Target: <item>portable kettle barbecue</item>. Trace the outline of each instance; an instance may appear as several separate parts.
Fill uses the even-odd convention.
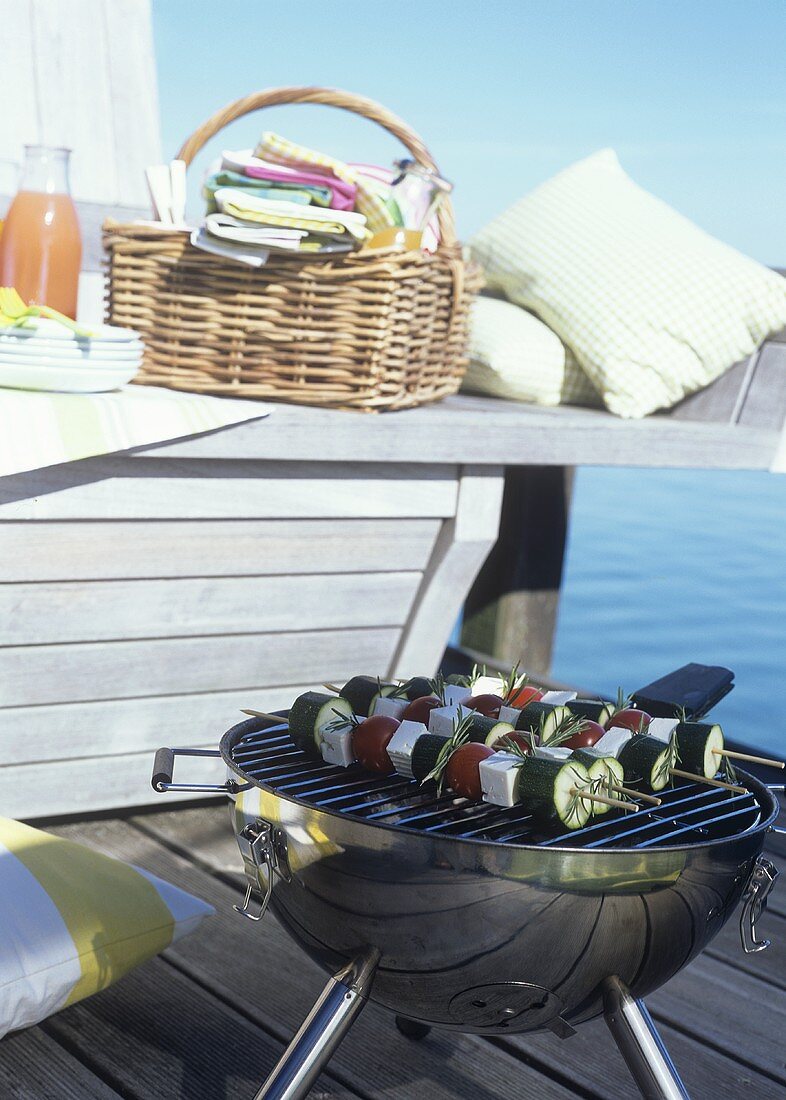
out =
[[[305,755],[292,744],[283,714],[280,723],[254,718],[228,729],[217,750],[159,749],[152,783],[157,790],[225,791],[233,798],[232,817],[248,880],[245,902],[237,911],[258,922],[269,905],[296,941],[333,977],[255,1100],[295,1100],[304,1097],[367,999],[390,1009],[403,1033],[420,1038],[431,1027],[490,1035],[547,1029],[567,1039],[579,1024],[602,1013],[643,1096],[664,1099],[688,1096],[641,999],[667,981],[705,947],[743,899],[740,927],[744,951],[764,950],[756,925],[778,872],[760,853],[780,809],[771,789],[750,774],[737,771],[745,794],[686,781],[661,793],[662,804],[625,817],[607,815],[572,833],[557,836],[540,834],[523,804],[508,808],[473,803],[402,778],[331,766]],[[228,766],[228,781],[221,787],[177,784],[171,780],[176,755],[220,755]]]

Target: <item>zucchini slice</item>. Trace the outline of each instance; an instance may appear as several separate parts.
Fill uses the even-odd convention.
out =
[[[677,724],[676,731],[677,743],[681,768],[707,778],[713,778],[719,770],[723,758],[716,754],[716,750],[722,750],[724,746],[724,738],[721,726],[716,724],[693,722],[686,722]]]
[[[610,784],[622,785],[624,781],[624,769],[622,763],[613,756],[607,756],[596,752],[591,748],[575,750],[571,757],[584,765],[587,769],[591,780],[594,784],[599,782],[599,793],[604,794],[611,793],[608,789]],[[612,808],[602,803],[593,803],[593,814],[597,816],[607,813]]]
[[[413,778],[422,782],[435,766],[440,752],[448,739],[438,735],[426,733],[416,740],[411,753],[411,769]]]
[[[348,726],[353,714],[353,709],[349,701],[343,697],[310,691],[299,696],[293,703],[289,712],[289,729],[292,740],[298,748],[310,755],[321,756],[322,731],[325,726],[345,719]]]
[[[568,707],[563,705],[556,705],[534,701],[527,704],[521,711],[516,722],[515,729],[533,732],[541,732],[543,741],[547,743],[558,727],[570,714]]]
[[[614,704],[598,700],[575,699],[567,702],[566,705],[571,714],[596,722],[604,726],[612,716],[615,709]]]
[[[362,675],[351,678],[340,691],[340,695],[349,702],[354,713],[365,717],[369,716],[371,703],[378,694],[388,695],[396,691],[396,685],[383,683],[376,677]]]
[[[410,679],[402,686],[404,694],[407,700],[411,701],[434,694],[434,685],[432,680],[422,676],[418,676]]]
[[[627,741],[620,751],[619,760],[623,767],[626,784],[641,782],[645,788],[654,791],[662,790],[671,781],[670,768],[673,763],[671,746],[646,735],[637,735]]]
[[[516,798],[530,809],[535,817],[545,823],[556,821],[565,828],[572,830],[583,827],[590,818],[594,805],[590,800],[582,798],[576,791],[590,784],[590,776],[583,764],[573,759],[563,762],[533,757],[522,758],[519,772]]]

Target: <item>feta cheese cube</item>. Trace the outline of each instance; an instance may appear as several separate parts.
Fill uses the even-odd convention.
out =
[[[453,721],[457,724],[472,711],[459,705],[451,705],[446,707],[435,708],[430,712],[428,728],[429,732],[440,736],[449,737],[453,734]]]
[[[515,805],[517,801],[516,794],[518,775],[518,767],[522,759],[513,753],[497,752],[490,757],[481,761],[479,765],[479,772],[484,801],[494,805],[509,807]]]
[[[556,705],[564,705],[577,698],[578,693],[574,691],[546,691],[542,697],[541,702]]]
[[[445,705],[455,705],[463,703],[473,694],[470,688],[457,685],[445,685],[444,692]]]
[[[382,715],[400,719],[409,704],[409,700],[405,698],[399,698],[380,696],[375,700],[372,711],[373,715]]]
[[[355,758],[352,746],[352,737],[353,727],[348,722],[346,726],[331,729],[323,727],[320,732],[320,751],[323,759],[326,763],[343,767],[347,767],[354,762]]]
[[[503,679],[498,676],[482,676],[473,682],[471,693],[474,696],[485,694],[491,694],[504,695],[504,689],[505,685]]]
[[[515,727],[519,716],[521,712],[521,709],[504,705],[500,709],[499,716],[499,720],[508,722]]]
[[[669,742],[676,728],[679,723],[678,719],[666,718],[653,718],[646,732],[650,736],[665,743]]]
[[[621,750],[627,742],[631,740],[633,735],[630,730],[622,728],[612,727],[595,744],[593,748],[606,756],[611,756],[618,757]]]
[[[556,746],[540,745],[535,747],[533,755],[540,758],[555,760],[564,760],[570,758],[572,750],[563,746]]]
[[[429,731],[423,723],[405,720],[400,725],[387,745],[387,753],[397,773],[408,778],[413,778],[411,767],[411,756],[416,741]]]

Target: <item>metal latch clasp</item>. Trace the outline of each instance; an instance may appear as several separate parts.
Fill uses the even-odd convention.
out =
[[[243,859],[245,872],[248,883],[242,906],[232,905],[235,911],[255,922],[261,921],[267,910],[272,894],[274,873],[279,873],[279,863],[286,867],[286,838],[282,831],[273,827],[270,823],[260,818],[244,827],[237,837],[238,845]],[[258,913],[251,913],[252,901],[258,899]],[[263,872],[265,876],[264,893],[260,893],[260,883]],[[289,877],[281,874],[282,878]]]
[[[769,947],[772,942],[768,939],[757,940],[756,924],[766,906],[768,897],[779,874],[778,870],[770,860],[760,856],[757,860],[747,884],[743,897],[743,907],[740,918],[740,931],[742,946],[745,953],[756,953]]]

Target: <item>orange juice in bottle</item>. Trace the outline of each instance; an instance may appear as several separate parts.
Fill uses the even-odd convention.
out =
[[[70,194],[68,167],[70,150],[40,146],[26,146],[20,187],[7,213],[0,238],[0,286],[14,287],[26,303],[47,305],[71,317],[76,317],[78,283],[82,248],[76,209]]]

